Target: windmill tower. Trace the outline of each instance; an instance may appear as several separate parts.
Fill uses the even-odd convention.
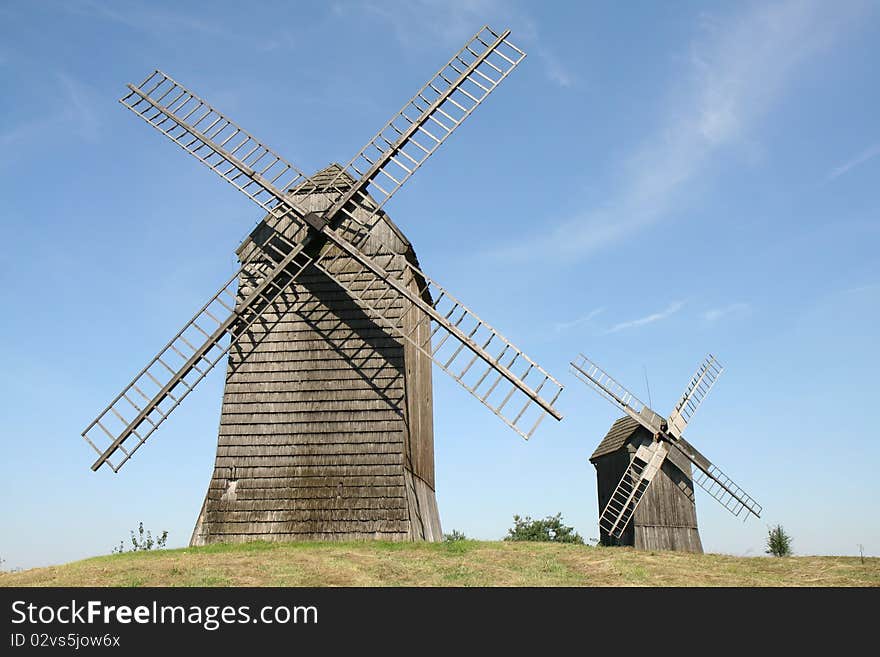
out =
[[[442,536],[434,489],[433,433],[430,359],[377,324],[330,278],[314,269],[299,276],[263,315],[267,327],[253,327],[240,337],[229,355],[214,472],[190,542],[195,546],[214,541],[378,538],[385,539],[441,540]],[[364,244],[367,253],[388,252],[387,270],[402,271],[409,264],[419,266],[412,246],[386,214],[380,213]],[[331,200],[319,191],[332,179],[343,191],[355,183],[338,165],[330,165],[290,192],[310,211],[325,211]],[[244,263],[257,253],[266,228],[262,222],[236,252]],[[402,315],[395,305],[385,313],[399,331],[417,330],[413,314]],[[260,273],[248,269],[238,279],[240,291],[256,285]],[[411,289],[417,293],[425,280],[413,279]],[[345,267],[337,267],[337,276],[345,276]]]
[[[105,464],[117,472],[216,364],[226,359],[227,369],[215,467],[191,542],[381,538],[396,540],[439,540],[441,533],[434,490],[431,366],[432,360],[521,436],[529,438],[547,414],[562,419],[554,406],[563,386],[421,270],[412,246],[383,210],[388,200],[526,55],[501,34],[484,27],[344,166],[332,165],[309,177],[166,74],[155,70],[120,102],[257,203],[268,214],[237,249],[240,268],[82,433],[98,455],[93,471]]]
[[[646,550],[671,550],[702,552],[702,544],[698,533],[693,483],[698,484],[735,516],[747,518],[749,512],[759,518],[762,509],[751,497],[684,439],[683,432],[723,369],[711,353],[699,368],[667,419],[652,410],[585,356],[581,355],[571,365],[571,372],[628,415],[617,420],[589,458],[597,470],[600,540],[605,545],[627,545]]]

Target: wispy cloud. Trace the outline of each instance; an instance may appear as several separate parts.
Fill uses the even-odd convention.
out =
[[[67,102],[63,104],[65,108],[63,118],[72,125],[76,133],[85,139],[91,141],[96,139],[100,131],[100,120],[93,101],[91,93],[87,87],[76,79],[64,73],[59,73],[58,77],[65,94]]]
[[[667,217],[682,201],[713,157],[732,145],[749,141],[748,133],[757,120],[770,109],[809,59],[831,44],[862,10],[859,2],[845,5],[814,0],[788,0],[772,4],[757,3],[733,18],[702,21],[702,38],[691,46],[690,55],[678,81],[671,84],[675,95],[669,104],[670,109],[653,134],[648,135],[641,146],[624,159],[618,181],[606,204],[588,209],[556,224],[555,229],[528,241],[528,247],[509,245],[493,252],[497,258],[518,262],[529,260],[552,248],[560,260],[577,260]]]
[[[0,133],[0,147],[12,146],[27,141],[56,127],[59,122],[59,116],[49,116],[24,122],[11,126]]]
[[[240,36],[207,19],[201,18],[184,12],[158,7],[144,3],[126,3],[123,7],[119,3],[94,0],[87,0],[84,2],[65,5],[65,9],[74,13],[111,21],[123,25],[132,29],[157,35],[166,35],[172,31],[181,31],[215,37],[241,38]]]
[[[412,0],[404,3],[390,3],[378,1],[357,2],[352,6],[362,9],[388,25],[397,41],[405,47],[417,49],[438,41],[447,46],[458,44],[474,34],[475,26],[485,23],[485,15],[495,13],[500,6],[496,0],[461,0],[457,1],[435,0]]]
[[[554,324],[554,331],[558,333],[564,332],[589,323],[606,309],[604,307],[595,309],[583,316],[573,320]]]
[[[712,323],[726,317],[739,316],[743,316],[751,311],[750,304],[738,302],[721,307],[710,309],[704,312],[702,316],[705,321]]]
[[[61,109],[53,113],[35,117],[11,127],[0,133],[0,145],[7,146],[29,142],[50,135],[56,135],[63,129],[88,141],[95,141],[100,135],[100,117],[96,109],[92,91],[77,79],[60,71],[56,76],[59,86],[63,93],[61,100],[58,105]]]
[[[537,53],[544,66],[545,73],[549,79],[560,87],[567,88],[573,85],[575,80],[574,76],[570,69],[553,53],[545,47],[539,47]]]
[[[610,334],[658,322],[668,318],[681,310],[685,306],[685,301],[675,301],[667,306],[664,310],[650,314],[640,318],[619,323],[608,329],[606,333]]]
[[[847,288],[842,291],[842,294],[859,294],[880,291],[880,282],[874,282]]]
[[[880,142],[866,149],[856,156],[844,163],[832,169],[828,174],[826,178],[826,182],[833,180],[877,156],[880,155]]]
[[[475,31],[478,26],[488,24],[496,29],[509,26],[516,32],[511,38],[514,43],[535,52],[548,80],[563,88],[571,86],[576,79],[572,72],[547,44],[541,41],[535,20],[521,8],[502,0],[412,0],[402,3],[392,3],[377,1],[338,3],[333,6],[333,11],[340,16],[350,8],[359,9],[387,24],[400,44],[406,48],[415,49],[433,48],[438,44],[447,49],[460,47]]]

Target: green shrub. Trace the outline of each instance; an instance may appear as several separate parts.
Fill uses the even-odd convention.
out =
[[[583,538],[575,532],[573,527],[562,525],[561,512],[553,516],[548,516],[544,519],[534,520],[527,516],[523,518],[517,515],[513,516],[514,526],[508,530],[508,535],[502,540],[509,541],[539,541],[584,544]]]
[[[443,541],[447,543],[462,541],[467,539],[466,535],[458,530],[454,530],[449,534],[444,534]]]

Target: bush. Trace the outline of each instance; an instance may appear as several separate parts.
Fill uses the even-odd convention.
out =
[[[444,534],[443,541],[447,543],[462,541],[467,540],[467,538],[465,534],[454,529],[451,534]]]
[[[776,557],[792,556],[792,538],[786,533],[779,523],[774,527],[769,529],[766,542],[767,548],[766,553],[771,554]]]
[[[561,512],[553,516],[548,516],[544,519],[532,520],[528,515],[524,518],[514,514],[514,527],[508,530],[508,535],[502,540],[509,541],[538,541],[583,544],[583,538],[575,532],[573,527],[562,525]]]
[[[144,551],[148,551],[154,549],[164,549],[167,541],[168,532],[164,531],[154,540],[149,529],[145,532],[142,521],[138,524],[138,534],[136,535],[134,529],[130,533],[130,539],[132,546],[129,552]],[[121,553],[125,552],[124,543],[121,539],[119,546],[112,549],[112,553]]]

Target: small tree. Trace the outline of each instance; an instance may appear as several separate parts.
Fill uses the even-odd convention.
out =
[[[780,523],[769,529],[766,543],[767,547],[766,553],[771,554],[776,557],[792,556],[792,539],[784,530]]]
[[[553,516],[548,516],[544,519],[534,520],[527,516],[523,518],[517,515],[513,516],[514,526],[508,530],[508,535],[502,540],[509,541],[540,541],[584,544],[583,538],[575,532],[573,527],[563,525],[560,512]]]
[[[167,541],[168,531],[163,531],[155,540],[149,530],[144,530],[143,522],[139,522],[138,529],[138,534],[136,535],[134,529],[130,533],[130,539],[132,547],[129,551],[133,552],[140,551],[148,551],[154,549],[164,549]],[[121,540],[119,546],[112,549],[112,553],[124,553],[124,542]]]

